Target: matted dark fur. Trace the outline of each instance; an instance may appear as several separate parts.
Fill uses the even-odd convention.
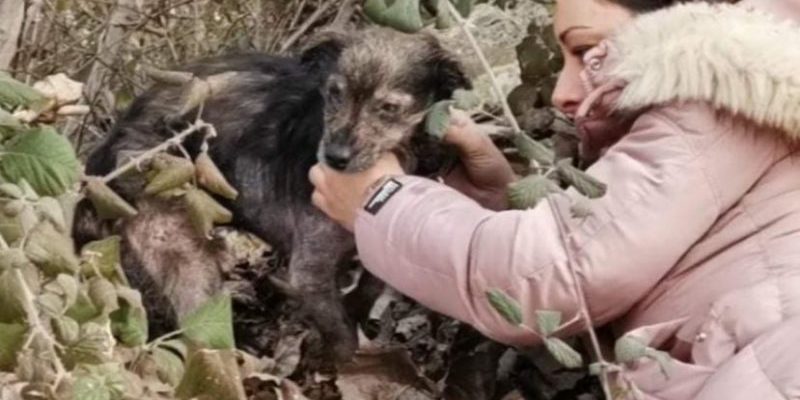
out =
[[[289,282],[302,296],[303,307],[341,360],[350,357],[356,346],[355,330],[342,305],[336,283],[337,266],[354,255],[353,237],[310,205],[311,188],[306,172],[319,159],[337,169],[350,172],[366,169],[386,150],[399,153],[408,171],[426,175],[440,168],[442,148],[421,130],[420,123],[429,104],[449,97],[455,89],[469,86],[457,61],[429,34],[410,35],[378,28],[352,34],[322,34],[297,58],[281,58],[264,55],[224,56],[195,63],[184,68],[201,77],[228,72],[224,88],[205,102],[201,118],[214,125],[219,135],[211,141],[210,155],[240,194],[236,201],[224,203],[234,212],[234,226],[252,232],[290,257]],[[120,179],[113,183],[114,189],[138,205],[140,215],[115,227],[123,237],[123,266],[133,285],[143,290],[152,325],[162,328],[174,325],[175,318],[195,308],[221,288],[220,265],[225,262],[225,253],[192,231],[179,206],[166,201],[141,198],[142,183]],[[172,137],[180,126],[195,120],[197,110],[179,116],[181,89],[164,85],[156,86],[137,98],[102,144],[92,152],[87,164],[87,175],[105,175],[116,167],[122,154],[149,149]],[[94,238],[98,225],[90,206],[82,203],[76,221],[76,237],[83,242]],[[199,151],[199,138],[191,138],[185,144],[192,157]]]

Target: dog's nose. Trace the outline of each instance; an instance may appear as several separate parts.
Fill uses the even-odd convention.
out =
[[[352,152],[348,146],[336,145],[335,144],[326,146],[325,151],[325,160],[328,165],[333,168],[337,170],[344,170],[347,166],[351,158]]]

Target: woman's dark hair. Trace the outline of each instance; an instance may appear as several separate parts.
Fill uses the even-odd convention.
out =
[[[608,0],[628,9],[635,13],[644,13],[657,10],[671,6],[678,3],[689,2],[692,0]],[[723,2],[734,3],[739,0],[704,0],[707,2],[716,2],[718,3]]]

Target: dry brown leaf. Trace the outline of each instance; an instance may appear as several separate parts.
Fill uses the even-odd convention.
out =
[[[59,106],[73,103],[78,101],[82,97],[83,84],[69,78],[63,73],[60,73],[48,76],[41,80],[33,84],[33,88],[40,92],[46,97],[55,100],[55,105]]]
[[[434,384],[422,376],[412,361],[406,349],[402,348],[388,348],[384,349],[361,350],[357,353],[352,362],[339,367],[339,374],[336,384],[344,399],[353,400],[392,399],[406,399],[425,400],[437,398]]]
[[[238,197],[238,192],[227,180],[210,157],[207,152],[201,152],[195,160],[196,174],[198,183],[203,187],[211,192],[228,199],[233,200]]]

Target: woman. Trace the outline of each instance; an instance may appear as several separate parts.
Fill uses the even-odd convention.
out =
[[[364,266],[394,287],[431,308],[467,322],[498,341],[518,345],[537,345],[538,337],[506,323],[490,306],[485,294],[490,288],[502,289],[520,302],[526,323],[534,327],[536,310],[560,310],[567,320],[579,310],[569,263],[577,272],[595,325],[610,325],[617,336],[632,335],[673,356],[668,378],[653,360],[644,359],[629,366],[625,375],[649,399],[769,399],[800,398],[800,166],[791,143],[800,137],[800,27],[782,19],[800,20],[800,0],[759,0],[732,5],[687,4],[667,7],[671,1],[625,0],[559,0],[554,25],[566,61],[553,97],[557,107],[577,121],[585,155],[597,159],[587,172],[609,185],[607,195],[590,203],[592,215],[584,220],[570,218],[569,200],[560,195],[527,211],[492,211],[504,208],[505,189],[514,177],[499,151],[464,116],[456,117],[446,139],[460,149],[463,167],[454,186],[470,197],[432,181],[405,175],[392,154],[361,175],[341,175],[321,165],[311,171],[316,206],[354,232]]]

